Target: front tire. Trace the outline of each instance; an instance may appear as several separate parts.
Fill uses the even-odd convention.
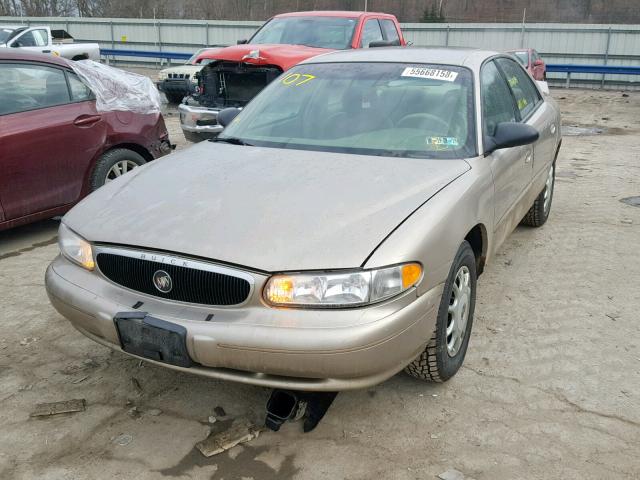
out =
[[[472,327],[476,293],[476,261],[474,253],[468,241],[463,241],[454,259],[449,275],[445,284],[436,322],[436,330],[423,351],[414,361],[405,368],[406,372],[418,379],[436,382],[444,382],[454,376],[461,367],[465,357]]]
[[[549,169],[545,186],[543,190],[538,196],[529,210],[521,222],[524,225],[535,227],[540,227],[546,222],[549,216],[552,201],[555,182],[555,162]]]
[[[90,184],[91,191],[95,191],[106,183],[120,176],[137,167],[145,164],[146,160],[139,154],[131,150],[121,148],[105,152],[97,161],[92,174]]]

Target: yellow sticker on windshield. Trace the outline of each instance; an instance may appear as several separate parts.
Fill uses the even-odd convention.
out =
[[[455,81],[459,73],[449,70],[432,68],[408,67],[403,70],[401,77],[406,77],[423,78],[437,80],[443,80],[451,82]]]
[[[512,76],[512,77],[508,79],[508,82],[511,87],[514,87],[518,85],[518,79],[514,76]]]
[[[519,110],[521,110],[525,108],[528,104],[527,100],[524,98],[522,98],[518,100],[518,106]]]
[[[290,73],[281,80],[281,84],[288,86],[299,86],[307,83],[316,78],[314,75],[297,73]]]

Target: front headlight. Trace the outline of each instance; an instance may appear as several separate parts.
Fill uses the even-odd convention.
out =
[[[160,71],[158,74],[158,81],[162,81],[168,78],[168,73],[164,71]]]
[[[422,266],[417,263],[409,263],[375,270],[360,270],[334,273],[314,272],[294,274],[280,274],[270,277],[264,288],[263,295],[266,302],[274,306],[284,306],[318,308],[360,306],[385,300],[401,293],[414,286],[422,278]]]
[[[62,223],[60,223],[58,234],[58,242],[61,252],[66,258],[88,270],[93,270],[95,267],[91,244],[75,233]]]

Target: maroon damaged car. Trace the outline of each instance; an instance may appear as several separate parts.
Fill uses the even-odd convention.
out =
[[[171,150],[166,127],[161,114],[141,114],[123,111],[101,113],[96,110],[94,95],[70,68],[70,61],[58,57],[20,52],[0,53],[0,230],[63,214],[87,194],[113,179],[140,165],[164,155]]]

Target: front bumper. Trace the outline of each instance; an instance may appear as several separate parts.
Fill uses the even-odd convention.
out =
[[[196,85],[191,80],[187,79],[165,79],[156,83],[158,90],[164,93],[174,94],[179,95],[185,96],[189,95],[195,91]]]
[[[380,383],[399,372],[421,352],[434,331],[442,289],[441,285],[418,297],[414,289],[390,301],[364,308],[328,310],[277,309],[264,306],[259,298],[266,277],[256,275],[256,287],[251,300],[244,306],[231,308],[209,307],[168,301],[129,290],[114,284],[97,272],[88,272],[60,256],[48,267],[45,278],[47,291],[53,306],[82,333],[95,341],[114,349],[121,350],[113,319],[117,312],[132,311],[134,303],[145,302],[140,309],[158,318],[183,326],[187,329],[187,351],[197,366],[185,368],[145,359],[149,362],[184,372],[267,387],[314,391],[335,391],[364,388]],[[209,314],[213,314],[213,321],[204,321]]]
[[[220,110],[209,108],[184,104],[180,104],[178,108],[180,116],[181,129],[186,132],[212,137],[218,135],[224,128],[217,123],[217,117]]]

